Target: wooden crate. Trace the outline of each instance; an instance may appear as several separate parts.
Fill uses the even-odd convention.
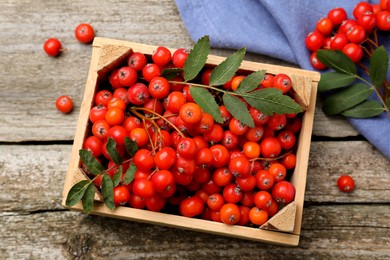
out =
[[[265,70],[269,73],[274,74],[283,73],[287,74],[292,78],[295,97],[306,110],[303,115],[301,132],[298,139],[297,162],[291,181],[296,189],[295,200],[280,211],[260,228],[237,226],[231,226],[220,223],[194,218],[188,218],[176,215],[152,212],[147,210],[141,210],[128,207],[119,207],[114,210],[108,209],[101,201],[101,197],[96,192],[93,214],[134,221],[150,223],[222,235],[283,245],[298,245],[300,236],[306,179],[315,107],[317,84],[320,77],[318,73],[299,69],[252,62],[243,61],[240,69],[250,71]],[[133,51],[151,55],[157,46],[147,45],[111,39],[96,37],[93,43],[93,51],[83,101],[81,105],[74,142],[71,153],[70,161],[63,192],[63,199],[62,204],[66,207],[65,203],[68,192],[74,184],[86,178],[79,168],[80,159],[79,151],[88,132],[89,111],[93,105],[93,97],[98,86],[100,77],[104,77],[115,67],[122,62]],[[210,55],[206,64],[217,65],[226,58]],[[71,210],[82,211],[81,202],[70,208]]]

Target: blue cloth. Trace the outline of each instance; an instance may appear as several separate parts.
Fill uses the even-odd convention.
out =
[[[310,52],[306,49],[304,41],[308,33],[314,30],[316,22],[322,17],[326,17],[329,10],[336,7],[343,7],[347,12],[349,17],[353,18],[352,12],[355,5],[361,1],[357,0],[334,1],[330,0],[303,0],[297,1],[285,0],[181,0],[176,0],[179,11],[185,25],[190,35],[195,42],[206,34],[210,36],[210,43],[212,47],[237,49],[245,46],[249,52],[257,53],[266,55],[297,64],[302,68],[312,70],[309,59]],[[351,124],[371,143],[381,151],[390,160],[390,118],[384,113],[379,117],[368,119],[348,119]],[[387,38],[386,49],[390,50],[390,42]]]

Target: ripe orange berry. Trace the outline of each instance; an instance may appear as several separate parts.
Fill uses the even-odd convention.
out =
[[[202,111],[200,107],[195,103],[190,102],[185,104],[180,108],[179,115],[183,122],[190,124],[195,124],[199,122],[202,118]]]
[[[240,75],[242,76],[237,76],[233,77],[232,81],[231,82],[231,88],[233,91],[237,91],[236,90],[240,84],[245,78],[245,76]]]
[[[245,142],[243,148],[243,152],[248,159],[252,159],[257,158],[260,156],[260,146],[258,143],[251,141],[247,141],[249,142]]]

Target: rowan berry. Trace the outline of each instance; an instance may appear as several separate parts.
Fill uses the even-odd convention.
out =
[[[128,66],[132,68],[136,71],[142,71],[142,69],[146,66],[147,62],[146,56],[142,53],[138,52],[133,52],[128,58],[127,62]]]
[[[62,50],[62,45],[60,41],[58,39],[54,38],[48,38],[44,43],[43,48],[47,55],[52,56],[54,57],[59,55]]]
[[[169,94],[170,90],[170,84],[167,79],[166,79],[163,77],[155,77],[149,82],[149,85],[148,89],[151,96],[157,99],[162,99],[166,97]]]
[[[241,212],[239,207],[236,204],[232,203],[227,203],[223,205],[220,210],[220,218],[223,223],[230,225],[236,224],[240,219]]]
[[[90,24],[84,23],[82,23],[77,26],[75,30],[75,36],[77,40],[81,42],[86,44],[92,42],[95,36],[95,32],[93,28]]]
[[[168,64],[171,60],[171,54],[170,50],[163,46],[159,46],[154,52],[152,56],[152,59],[154,63],[161,67],[163,67]]]
[[[66,114],[71,112],[73,108],[73,104],[72,99],[68,96],[62,96],[58,97],[55,104],[58,111],[59,110],[61,112]]]
[[[339,177],[337,181],[337,184],[339,188],[342,192],[350,192],[354,190],[355,185],[354,181],[352,177],[348,175],[343,175]]]
[[[184,48],[180,48],[175,51],[174,52],[172,56],[172,62],[175,67],[179,68],[183,68],[186,61],[188,57],[189,51],[189,50]]]
[[[189,102],[185,104],[180,108],[179,113],[180,118],[186,123],[191,124],[195,124],[199,122],[202,118],[202,111],[200,107],[195,103]]]

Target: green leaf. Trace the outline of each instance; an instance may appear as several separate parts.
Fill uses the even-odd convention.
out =
[[[322,105],[322,108],[325,114],[329,116],[338,114],[348,109],[353,107],[367,99],[371,94],[374,91],[366,85],[361,83],[357,83],[343,90],[337,92],[331,95],[325,99]]]
[[[356,78],[357,75],[352,74],[348,74],[337,72],[329,72],[321,75],[321,78],[318,84],[318,89],[320,92],[325,91],[331,90],[348,86],[354,82]]]
[[[189,81],[195,78],[204,66],[206,62],[210,49],[209,37],[208,34],[197,41],[193,48],[190,52],[186,61],[183,68],[184,72],[184,77],[185,81]]]
[[[271,115],[274,113],[278,114],[282,114],[297,113],[302,112],[302,107],[287,95],[283,95],[282,91],[274,88],[264,88],[266,89],[261,89],[244,95],[244,98],[250,105],[264,113],[264,114]]]
[[[191,86],[190,89],[190,93],[193,98],[197,104],[201,107],[204,112],[208,113],[213,117],[215,121],[219,123],[223,123],[223,118],[219,109],[219,107],[215,100],[215,99],[211,93],[206,89],[201,87],[197,87]]]
[[[73,206],[79,202],[82,198],[85,192],[88,187],[92,182],[88,180],[83,180],[73,185],[68,194],[66,200],[66,205],[70,207]]]
[[[241,82],[236,90],[236,92],[241,93],[251,92],[252,91],[259,87],[260,82],[264,79],[265,73],[264,69],[259,71],[257,71],[250,74]]]
[[[108,208],[113,209],[115,208],[114,198],[114,194],[113,190],[114,188],[113,183],[109,175],[105,174],[104,173],[102,180],[102,186],[101,190],[104,201],[104,202]]]
[[[171,80],[175,78],[179,73],[183,71],[183,69],[179,68],[166,68],[162,70],[161,75],[163,77],[167,79],[167,80]]]
[[[90,151],[83,149],[82,148],[79,152],[80,158],[81,160],[85,165],[90,173],[94,175],[98,175],[99,174],[105,170],[101,163],[94,157]]]
[[[85,192],[83,197],[82,198],[82,203],[84,212],[88,214],[92,212],[94,200],[95,192],[95,187],[93,183],[90,183]]]
[[[120,183],[123,170],[122,166],[121,164],[118,168],[117,172],[114,175],[112,180],[113,182],[113,186],[115,187]]]
[[[133,162],[132,162],[129,167],[125,174],[124,178],[124,182],[126,185],[130,183],[134,178],[135,173],[137,170],[137,168]]]
[[[210,86],[217,85],[222,85],[231,79],[239,68],[244,58],[246,50],[246,48],[242,48],[229,56],[221,63],[216,67],[215,67],[210,76],[209,84]]]
[[[336,71],[347,74],[356,74],[357,72],[355,63],[346,55],[342,52],[337,50],[336,51],[330,50],[324,50],[322,49],[317,51],[317,59],[319,59],[322,63],[328,67],[333,69]]]
[[[367,100],[352,108],[341,113],[343,116],[357,118],[365,118],[374,117],[380,115],[380,114],[385,111],[380,102],[373,100]]]
[[[390,110],[390,97],[388,97],[386,101],[386,105],[388,109],[389,108]]]
[[[138,147],[136,142],[132,140],[128,137],[125,137],[124,140],[126,149],[130,156],[134,156],[134,154],[138,151]]]
[[[383,83],[386,79],[387,69],[388,69],[389,59],[388,54],[384,46],[381,46],[375,50],[370,59],[370,63],[369,74],[370,78],[376,87],[381,87]]]
[[[223,102],[228,111],[238,120],[242,123],[250,127],[254,127],[255,126],[252,118],[246,106],[243,101],[241,101],[238,97],[225,93],[223,96]]]
[[[108,138],[108,141],[106,147],[107,152],[109,155],[112,161],[117,165],[123,164],[122,163],[123,159],[122,158],[119,154],[117,150],[116,149],[116,143],[114,139],[112,138]]]

